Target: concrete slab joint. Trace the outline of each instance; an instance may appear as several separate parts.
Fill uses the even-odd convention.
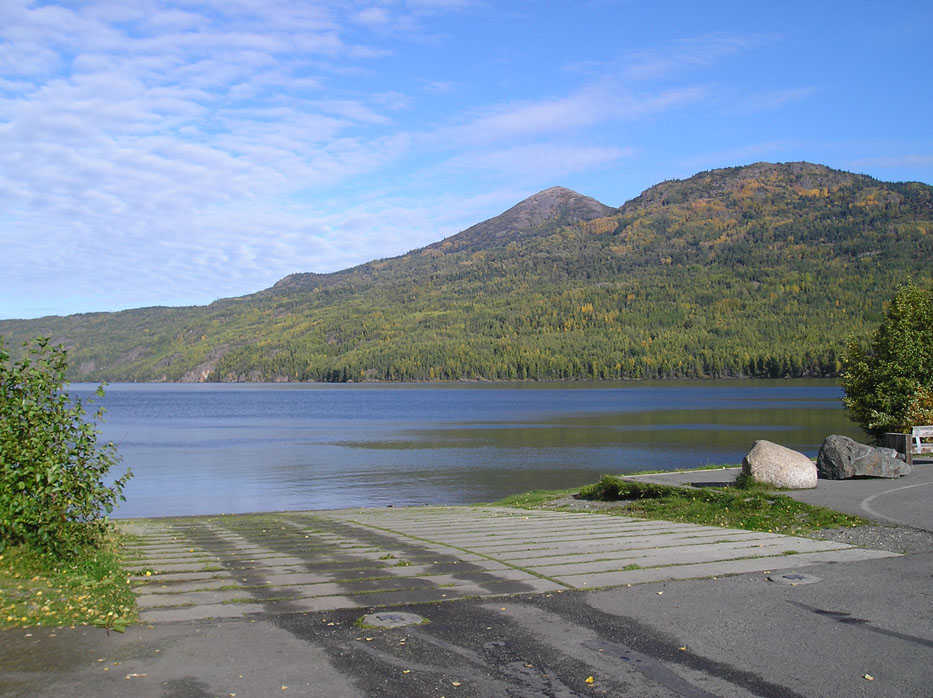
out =
[[[829,561],[843,562],[890,556],[889,552],[861,549],[835,542],[795,538],[781,535],[586,513],[531,511],[493,507],[422,507],[209,517],[128,523],[137,541],[127,553],[128,567],[133,573],[143,622],[157,622],[386,606],[460,599],[618,586],[666,580],[792,569]]]

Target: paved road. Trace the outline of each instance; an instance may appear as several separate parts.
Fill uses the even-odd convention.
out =
[[[638,696],[929,696],[933,650],[929,584],[933,553],[855,562],[809,566],[800,571],[822,581],[792,586],[772,582],[764,572],[715,579],[656,582],[593,592],[569,591],[402,606],[430,622],[391,630],[365,629],[355,625],[366,609],[261,615],[245,618],[141,624],[120,635],[96,629],[11,631],[0,633],[0,696],[73,697],[341,696]]]
[[[800,491],[791,495],[800,500],[880,521],[910,526],[928,531],[933,531],[933,464],[926,463],[921,465],[915,465],[912,473],[896,480],[863,479],[844,481],[821,481],[816,490]]]
[[[805,502],[883,522],[909,526],[933,532],[933,462],[916,463],[911,474],[894,480],[871,478],[835,481],[819,479],[817,488],[810,490],[786,491],[788,495]],[[706,471],[689,471],[641,476],[635,476],[640,479],[667,484],[680,484],[722,482],[732,482],[739,471],[738,467]]]

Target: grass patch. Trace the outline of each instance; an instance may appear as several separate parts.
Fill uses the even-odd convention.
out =
[[[511,495],[492,503],[496,506],[508,506],[520,508],[534,508],[541,506],[561,497],[573,495],[578,491],[576,488],[561,490],[537,490]]]
[[[534,490],[509,496],[491,503],[494,506],[509,506],[519,508],[536,508],[547,504],[559,498],[573,495],[579,492],[579,487],[559,490]],[[663,474],[682,471],[693,471],[716,470],[737,467],[733,464],[712,464],[679,469],[675,471],[669,470],[645,470],[624,473],[624,476],[658,474]],[[475,506],[489,506],[490,504],[476,504]]]
[[[136,602],[126,572],[121,566],[117,550],[118,540],[110,536],[97,548],[86,548],[69,561],[62,561],[22,546],[7,548],[0,557],[0,628],[6,629],[15,627],[96,625],[121,631],[137,618]]]
[[[624,514],[636,517],[710,525],[795,535],[808,533],[821,528],[858,526],[867,523],[864,519],[800,502],[753,482],[743,482],[743,487],[708,488],[696,489],[629,481],[613,476],[604,476],[599,482],[582,488],[579,494],[581,498],[606,501],[628,501]]]

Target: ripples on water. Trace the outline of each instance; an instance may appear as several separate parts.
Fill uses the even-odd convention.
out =
[[[581,386],[527,385],[237,385],[117,384],[107,386],[103,440],[112,440],[135,475],[126,490],[127,499],[115,515],[124,517],[395,505],[487,502],[523,490],[573,487],[597,479],[601,474],[723,463],[738,463],[757,438],[766,438],[813,455],[829,432],[860,436],[841,408],[839,387],[828,381],[738,381]],[[95,386],[77,384],[69,389],[83,398],[91,396]]]

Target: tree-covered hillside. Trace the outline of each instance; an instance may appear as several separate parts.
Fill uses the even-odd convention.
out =
[[[888,183],[807,163],[760,164],[701,173],[688,179],[661,183],[616,210],[560,187],[544,191],[493,219],[423,249],[332,274],[295,274],[260,293],[193,308],[154,308],[23,321],[0,321],[0,332],[12,346],[33,335],[46,334],[68,346],[75,380],[302,380],[601,379],[657,377],[835,375],[847,334],[868,332],[880,320],[884,302],[907,276],[928,287],[933,279],[933,187],[918,183]]]

